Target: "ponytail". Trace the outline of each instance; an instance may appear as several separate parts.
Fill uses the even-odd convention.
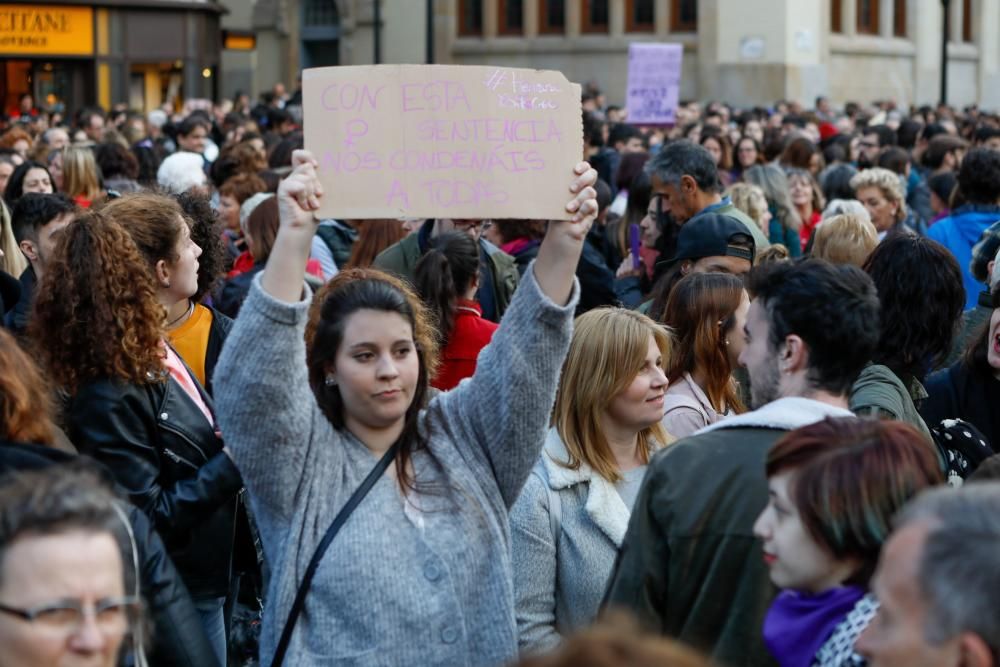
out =
[[[479,262],[478,244],[467,233],[453,232],[432,239],[430,248],[421,258],[415,267],[414,280],[416,290],[436,319],[442,347],[446,345],[454,325],[457,302],[473,283],[478,274]]]

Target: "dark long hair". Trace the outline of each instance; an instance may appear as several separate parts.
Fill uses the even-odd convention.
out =
[[[939,367],[948,354],[965,302],[962,276],[958,263],[948,249],[932,239],[906,234],[892,234],[876,247],[862,267],[871,277],[878,291],[881,312],[879,340],[872,361],[886,366],[905,382],[908,378],[923,379],[929,369]]]
[[[457,302],[475,281],[479,268],[479,251],[477,243],[467,234],[460,232],[450,232],[437,237],[431,241],[430,247],[416,265],[414,275],[414,284],[419,294],[437,322],[442,347],[446,345],[454,325]]]
[[[4,198],[8,205],[12,206],[24,194],[23,189],[24,181],[29,171],[33,169],[40,169],[46,172],[48,175],[54,191],[56,186],[47,166],[39,162],[28,160],[15,168],[10,177],[4,193]]]
[[[741,304],[744,292],[743,281],[735,275],[717,273],[689,274],[681,279],[670,293],[662,321],[675,332],[676,342],[667,370],[669,383],[677,382],[683,375],[701,367],[707,379],[705,393],[715,409],[721,413],[728,407],[739,413],[744,411],[731,375],[732,369],[726,349],[727,334],[735,322],[735,312]],[[741,331],[732,335],[742,335]]]
[[[328,386],[325,381],[328,370],[334,363],[350,316],[360,310],[373,310],[398,314],[411,325],[419,366],[418,380],[413,399],[406,412],[404,427],[399,437],[400,448],[395,461],[397,477],[404,491],[415,489],[415,482],[410,473],[408,464],[414,452],[426,445],[418,427],[418,415],[427,403],[429,382],[437,367],[437,344],[427,311],[415,293],[401,279],[373,269],[347,269],[340,272],[317,293],[311,306],[305,335],[307,367],[310,385],[319,407],[336,430],[345,429],[344,404],[338,386]]]

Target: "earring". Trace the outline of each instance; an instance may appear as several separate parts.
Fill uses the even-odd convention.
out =
[[[337,384],[336,378],[331,374],[326,376],[325,381],[325,385],[328,387],[336,386]]]
[[[163,284],[163,288],[165,289],[169,289],[170,287],[170,282],[168,281],[164,281]]]
[[[730,345],[730,342],[727,338],[725,341],[725,345],[728,346]]]

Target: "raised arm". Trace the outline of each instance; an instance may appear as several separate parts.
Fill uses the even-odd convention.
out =
[[[566,209],[575,215],[573,221],[551,222],[536,260],[526,272],[490,345],[480,354],[475,375],[435,401],[441,426],[453,432],[453,441],[469,444],[460,450],[462,455],[475,459],[484,469],[483,482],[496,482],[507,508],[512,505],[541,450],[555,397],[560,370],[569,346],[575,302],[574,291],[576,268],[587,233],[597,211],[596,195],[592,186],[597,174],[584,162],[575,168],[570,190],[575,196]]]
[[[303,280],[316,225],[311,212],[318,208],[322,192],[310,154],[298,150],[293,158],[296,170],[280,184],[277,194],[281,226],[264,272],[256,278],[220,357],[214,379],[218,418],[228,446],[255,500],[255,510],[273,513],[269,518],[279,520],[293,512],[296,494],[315,466],[309,466],[310,456],[321,454],[310,450],[314,427],[332,430],[319,414],[308,381],[304,333],[311,295]],[[325,447],[322,456],[337,457],[340,448]]]
[[[573,288],[575,273],[586,237],[598,211],[595,191],[592,187],[596,181],[596,173],[587,162],[580,162],[574,169],[575,177],[570,186],[570,192],[575,196],[566,206],[566,210],[575,215],[571,221],[551,221],[534,265],[534,276],[543,294],[556,304],[562,306],[568,303]]]
[[[265,269],[261,285],[264,291],[280,301],[291,303],[301,300],[306,268],[318,222],[313,213],[318,210],[323,192],[316,171],[317,163],[309,151],[297,150],[292,157],[293,173],[281,182],[277,194],[280,222],[279,230]]]

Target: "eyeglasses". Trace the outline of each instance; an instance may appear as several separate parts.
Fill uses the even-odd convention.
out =
[[[77,599],[63,599],[26,609],[18,608],[0,604],[0,612],[21,618],[35,626],[56,634],[68,636],[79,632],[88,614],[92,614],[95,623],[100,631],[107,636],[122,635],[128,628],[129,620],[136,618],[141,607],[140,598],[133,596],[100,599],[93,604],[87,604]]]

